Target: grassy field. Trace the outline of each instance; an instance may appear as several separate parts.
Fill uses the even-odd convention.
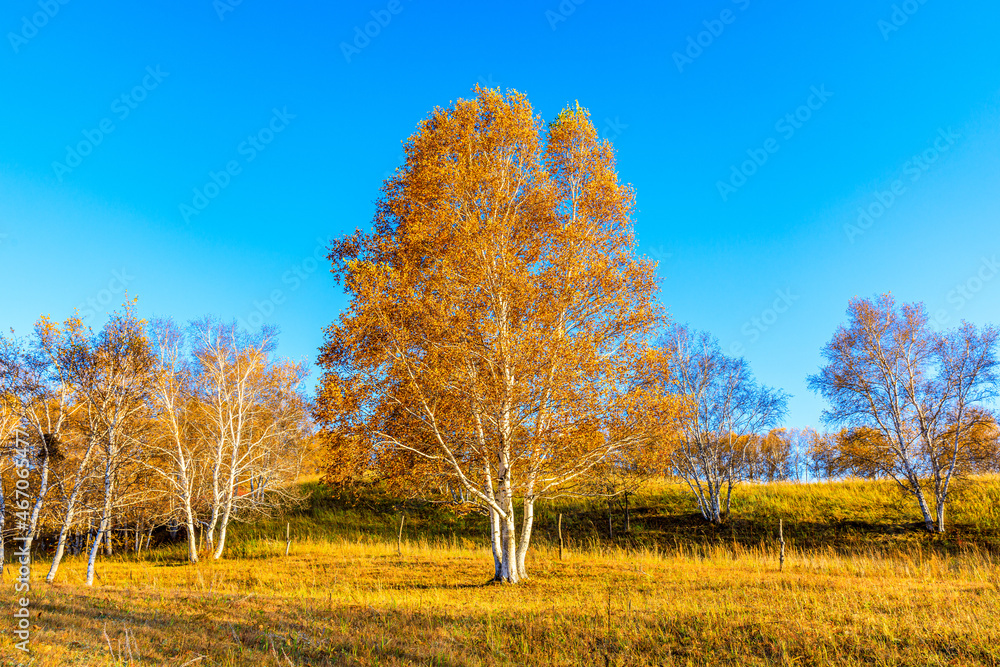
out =
[[[284,518],[236,532],[229,559],[188,566],[177,547],[163,546],[140,560],[125,554],[100,561],[98,586],[83,587],[85,562],[71,557],[53,586],[37,582],[32,593],[34,666],[126,665],[215,665],[491,665],[884,664],[929,665],[1000,664],[1000,576],[996,552],[999,481],[982,478],[965,486],[955,504],[953,537],[932,537],[915,530],[913,511],[891,486],[867,482],[809,485],[748,486],[741,488],[733,523],[721,529],[707,529],[691,517],[691,502],[675,485],[660,483],[638,499],[630,534],[608,539],[606,505],[576,501],[547,508],[540,518],[539,539],[529,558],[530,581],[517,587],[485,584],[492,571],[480,517],[458,517],[440,508],[409,506],[403,554],[396,554],[397,507],[376,493],[349,500],[317,490],[305,507],[288,517],[295,537],[289,557],[284,557]],[[572,543],[563,560],[548,538],[548,525],[559,510]],[[772,527],[781,516],[791,543],[784,571],[779,572]],[[13,665],[13,642],[6,632],[0,640],[0,654]]]

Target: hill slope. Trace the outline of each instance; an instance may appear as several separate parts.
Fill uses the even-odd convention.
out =
[[[974,547],[1000,554],[1000,477],[979,477],[956,484],[947,514],[948,532],[944,537],[926,534],[916,506],[892,481],[853,480],[827,483],[742,484],[734,489],[731,520],[721,527],[710,526],[700,517],[690,491],[681,483],[658,480],[647,485],[630,502],[629,531],[625,531],[624,511],[620,499],[612,505],[610,530],[608,501],[596,498],[561,499],[537,504],[532,544],[558,545],[557,518],[562,513],[563,536],[569,546],[590,549],[611,546],[668,550],[685,545],[737,544],[754,547],[776,541],[779,519],[783,521],[786,542],[803,549],[832,549],[846,553],[918,547],[953,553]],[[339,493],[312,480],[304,484],[305,505],[283,517],[239,529],[236,534],[245,537],[283,537],[287,520],[296,536],[396,541],[401,513],[405,513],[404,538],[432,542],[487,544],[485,517],[477,514],[462,514],[447,506],[428,503],[402,502],[373,487],[358,493]]]

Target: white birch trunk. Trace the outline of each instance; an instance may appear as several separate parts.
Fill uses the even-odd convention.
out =
[[[109,557],[113,555],[113,547],[112,543],[113,531],[113,523],[110,516],[108,518],[108,526],[105,532],[105,555]]]
[[[511,503],[509,507],[508,516],[502,521],[502,548],[500,581],[504,583],[518,583],[519,579],[516,558],[516,528],[513,516],[513,507]]]
[[[91,440],[78,468],[76,481],[68,499],[65,513],[59,535],[56,550],[48,573],[45,581],[50,584],[54,579],[64,554],[66,540],[74,519],[76,504],[86,479],[85,472],[95,445],[96,441]]]
[[[523,502],[522,532],[516,555],[516,560],[518,576],[520,580],[528,579],[525,563],[526,555],[530,541],[532,531],[534,515],[534,498],[526,497]]]
[[[76,498],[74,496],[68,505],[62,526],[60,531],[54,556],[49,571],[46,576],[46,582],[51,583],[54,579],[64,554],[66,541],[69,529],[73,519]]]
[[[237,435],[233,440],[229,470],[229,475],[226,482],[225,495],[226,501],[220,521],[218,542],[213,553],[213,559],[218,560],[223,554],[228,526],[231,517],[233,504],[237,491],[237,482],[238,460],[240,445],[240,439]],[[236,428],[242,429],[242,419]]]
[[[184,506],[188,548],[188,557],[190,563],[198,562],[198,554],[195,530],[195,521],[191,501],[190,492],[184,494],[183,499]]]
[[[213,553],[213,559],[216,560],[220,559],[224,551],[227,532],[232,506],[232,495],[230,494],[219,525],[219,534],[215,550]]]
[[[94,578],[97,553],[102,546],[102,537],[106,537],[109,528],[113,501],[114,483],[113,477],[114,473],[112,467],[113,456],[110,456],[105,468],[105,476],[104,495],[101,519],[97,533],[89,554],[86,585],[92,587]]]
[[[924,521],[926,529],[930,532],[935,532],[935,519],[929,507],[924,493],[921,487],[918,479],[912,479],[911,483],[913,486]]]
[[[502,581],[502,554],[503,550],[501,520],[500,514],[492,508],[488,508],[489,513],[491,549],[494,563],[494,572],[493,581]]]
[[[220,436],[219,442],[216,448],[212,474],[212,500],[210,518],[207,526],[207,530],[203,527],[203,533],[208,543],[208,547],[210,551],[214,551],[216,525],[218,524],[222,502],[222,496],[220,486],[220,478],[223,455],[224,441]]]
[[[33,542],[38,530],[38,522],[48,489],[50,456],[49,458],[46,446],[46,455],[44,458],[42,466],[40,484],[37,498],[33,506],[29,521],[28,540],[23,543],[25,550],[30,550]]]
[[[101,546],[105,523],[104,519],[102,519],[96,536],[89,549],[88,562],[86,581],[86,586],[92,586],[94,582],[96,561],[97,554]]]

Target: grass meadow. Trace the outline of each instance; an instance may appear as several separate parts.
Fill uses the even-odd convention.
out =
[[[735,492],[733,521],[719,529],[706,526],[693,513],[693,502],[680,485],[656,481],[635,499],[630,532],[608,537],[606,502],[595,500],[567,500],[543,506],[529,559],[529,582],[511,587],[487,583],[492,569],[482,517],[457,515],[442,507],[399,504],[376,492],[340,498],[314,483],[305,484],[308,500],[290,515],[236,530],[225,559],[187,565],[180,545],[165,544],[139,556],[125,553],[99,560],[97,585],[85,587],[85,558],[68,558],[54,584],[44,584],[44,555],[34,569],[32,665],[201,665],[450,665],[1000,665],[1000,478],[981,478],[965,482],[956,495],[948,536],[923,535],[915,509],[890,483],[863,481],[814,484],[743,485]],[[777,519],[784,521],[787,550],[783,571],[778,569]],[[8,664],[18,664],[10,633],[3,633],[0,650]],[[567,545],[561,560],[553,527],[561,512]],[[407,512],[401,553],[396,553],[399,512]],[[285,557],[285,525],[290,522],[294,542]],[[620,508],[612,516],[615,531],[622,525]]]

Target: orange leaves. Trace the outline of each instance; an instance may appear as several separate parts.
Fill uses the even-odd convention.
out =
[[[634,257],[632,188],[618,181],[611,145],[600,141],[585,109],[566,110],[545,129],[523,94],[477,89],[475,97],[435,111],[406,143],[406,162],[384,185],[371,234],[356,234],[332,245],[331,260],[351,299],[349,310],[329,328],[319,363],[326,369],[317,412],[336,441],[366,442],[373,465],[387,464],[398,474],[401,451],[410,469],[422,475],[449,475],[484,489],[484,476],[536,492],[543,476],[553,489],[649,430],[633,416],[646,412],[637,370],[649,336],[661,319],[652,264]]]
[[[833,472],[835,476],[843,476],[878,477],[893,469],[895,458],[892,442],[876,429],[862,427],[851,429],[843,429],[836,436],[837,451],[833,461],[834,467]]]

